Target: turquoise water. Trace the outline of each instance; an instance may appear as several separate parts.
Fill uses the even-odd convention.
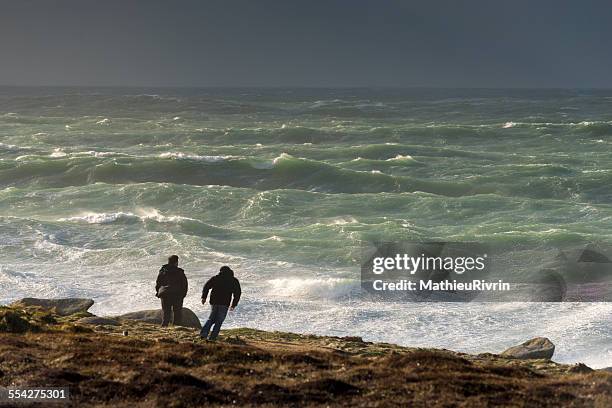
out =
[[[0,88],[0,244],[3,261],[0,267],[0,302],[25,297],[87,296],[95,299],[94,313],[109,314],[157,306],[152,283],[167,254],[178,253],[192,285],[186,304],[204,318],[207,309],[198,303],[202,283],[224,263],[234,267],[245,288],[244,301],[227,325],[340,335],[360,335],[367,339],[472,351],[497,351],[533,335],[548,335],[558,346],[557,361],[583,361],[596,367],[612,365],[611,304],[382,304],[365,301],[358,293],[360,247],[365,240],[431,240],[515,243],[542,250],[592,242],[612,243],[612,92],[543,90],[171,89]]]

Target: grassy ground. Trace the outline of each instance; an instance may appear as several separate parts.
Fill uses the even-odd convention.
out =
[[[322,337],[243,329],[225,330],[217,343],[200,341],[194,328],[161,328],[145,323],[122,321],[120,326],[80,326],[74,323],[79,316],[60,317],[34,309],[0,308],[0,386],[69,386],[74,406],[143,407],[248,406],[443,407],[467,406],[556,407],[612,407],[612,374],[583,367],[568,366],[540,360],[512,360],[489,354],[469,355],[442,350],[409,348],[386,344],[364,342],[357,338]]]

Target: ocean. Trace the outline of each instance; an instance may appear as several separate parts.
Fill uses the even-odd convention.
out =
[[[612,244],[612,91],[573,90],[317,89],[255,89],[1,88],[0,96],[0,304],[24,297],[93,297],[93,313],[107,315],[158,307],[153,282],[167,255],[178,254],[191,284],[185,304],[204,319],[209,309],[199,303],[202,284],[224,264],[232,266],[243,285],[243,301],[224,326],[343,336],[360,336],[367,340],[472,352],[497,352],[535,336],[548,336],[557,346],[555,361],[570,363],[581,361],[594,368],[612,366],[612,303],[442,303],[376,302],[360,294],[360,257],[364,241],[459,241],[497,243],[529,248],[531,260],[543,258],[553,249],[595,243]]]

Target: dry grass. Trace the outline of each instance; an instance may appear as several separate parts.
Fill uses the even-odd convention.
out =
[[[161,331],[148,324],[128,322],[118,328],[98,327],[93,331],[76,327],[68,320],[56,322],[48,316],[38,320],[31,314],[24,317],[38,328],[24,333],[0,333],[0,386],[69,386],[75,406],[144,407],[241,406],[450,407],[504,406],[515,407],[612,407],[612,374],[604,372],[568,373],[568,366],[539,361],[523,362],[490,355],[471,356],[440,350],[403,348],[391,345],[366,343],[359,340],[274,333],[244,329],[225,331],[225,340],[214,343],[197,341],[195,331],[188,329],[168,329]],[[127,327],[130,333],[127,337],[119,335]]]

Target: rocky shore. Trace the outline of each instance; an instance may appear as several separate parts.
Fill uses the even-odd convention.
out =
[[[158,311],[144,311],[117,317],[97,317],[87,311],[94,302],[86,299],[43,300],[39,299],[24,299],[9,306],[0,307],[0,386],[38,387],[70,387],[72,406],[144,407],[245,406],[446,407],[451,406],[612,407],[612,373],[605,370],[593,370],[582,364],[566,365],[553,362],[554,345],[545,338],[534,339],[498,354],[471,355],[445,350],[402,347],[390,344],[366,342],[357,337],[326,337],[245,329],[223,330],[219,341],[213,343],[200,340],[196,334],[199,323],[190,318],[186,325],[162,329],[155,324]]]

